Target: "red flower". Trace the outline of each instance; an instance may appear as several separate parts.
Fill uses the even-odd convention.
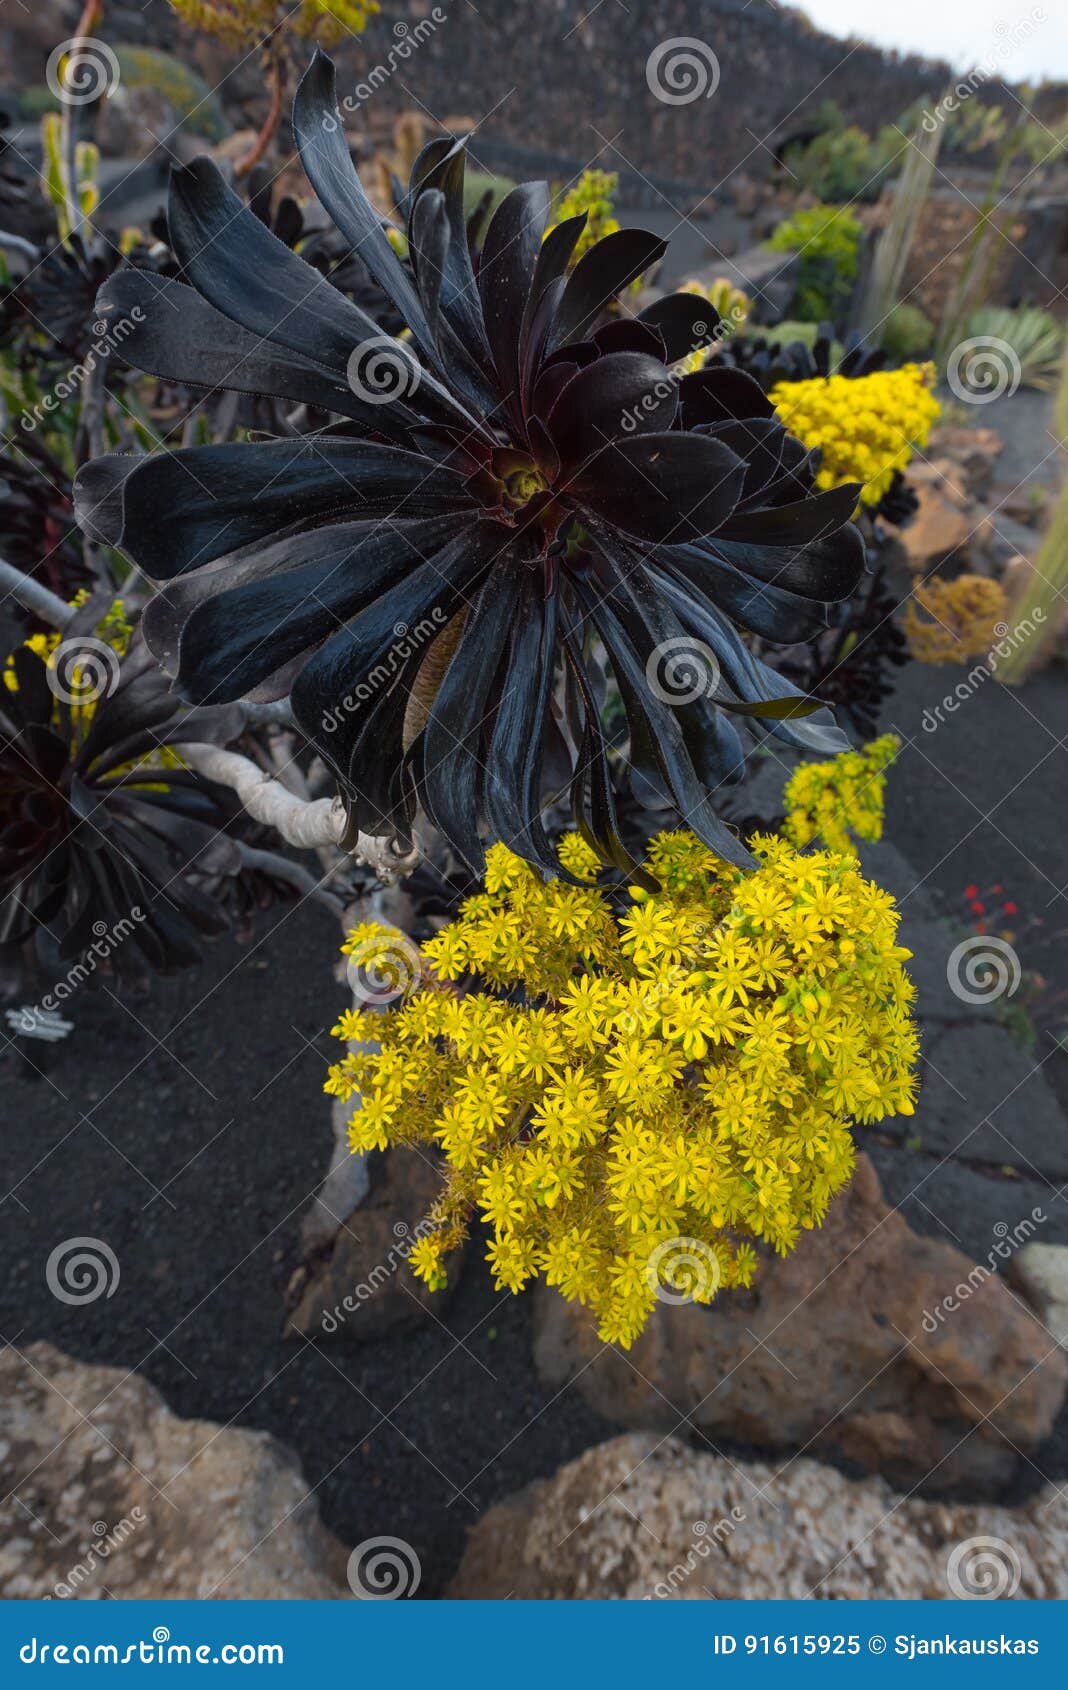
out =
[[[1018,912],[1018,907],[1015,902],[1009,901],[1003,905],[1003,913],[1007,916],[1015,916]]]
[[[963,894],[966,899],[973,900],[979,897],[979,887],[974,884],[970,884],[964,888]]]
[[[986,913],[984,904],[979,901],[973,901],[970,907],[973,914],[978,916]]]

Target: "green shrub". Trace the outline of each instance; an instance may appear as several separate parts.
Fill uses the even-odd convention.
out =
[[[819,134],[806,145],[789,147],[784,154],[784,165],[796,179],[798,186],[818,196],[821,201],[840,204],[856,200],[875,201],[882,190],[894,150],[895,130],[883,131],[874,139],[857,126],[847,126]]]
[[[798,251],[799,257],[795,303],[797,317],[807,321],[834,320],[843,314],[849,302],[858,269],[861,224],[848,208],[819,204],[799,211],[778,225],[768,243],[774,251]]]
[[[883,323],[880,334],[880,343],[891,359],[897,362],[907,362],[928,353],[933,343],[935,331],[934,324],[918,306],[906,301],[895,306]]]
[[[218,98],[203,78],[173,55],[150,47],[119,45],[115,49],[120,71],[120,86],[152,88],[168,101],[179,123],[187,123],[192,131],[213,143],[221,141],[229,130]]]

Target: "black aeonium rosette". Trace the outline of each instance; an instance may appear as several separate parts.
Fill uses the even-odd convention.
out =
[[[29,939],[48,968],[82,958],[95,945],[106,944],[110,968],[122,979],[138,979],[149,971],[167,972],[200,960],[200,939],[226,931],[230,921],[212,886],[243,870],[238,844],[224,830],[237,808],[231,795],[166,757],[166,748],[182,741],[223,743],[240,733],[244,715],[238,707],[193,710],[180,705],[144,644],[136,638],[122,660],[91,632],[100,605],[79,612],[51,664],[24,644],[12,653],[11,667],[0,681],[0,957],[17,954]]]
[[[409,325],[411,345],[391,338],[264,227],[205,158],[174,174],[169,212],[170,237],[188,285],[128,272],[110,280],[97,303],[102,316],[144,308],[121,353],[141,370],[188,383],[275,395],[332,411],[341,421],[310,435],[95,462],[78,479],[80,520],[101,540],[120,546],[165,589],[146,613],[145,635],[186,696],[204,703],[291,693],[297,721],[337,773],[353,828],[404,835],[417,800],[469,864],[480,866],[482,825],[530,860],[560,872],[540,819],[545,772],[566,754],[574,816],[606,861],[631,866],[618,837],[607,745],[590,678],[590,646],[603,648],[626,709],[631,762],[653,771],[691,828],[728,859],[750,861],[711,805],[714,788],[741,772],[744,752],[732,716],[754,716],[787,742],[826,751],[846,743],[821,711],[751,655],[735,627],[790,644],[828,626],[828,605],[853,593],[865,556],[850,519],[858,489],[814,493],[812,457],[775,419],[766,397],[744,372],[713,367],[681,378],[669,367],[715,333],[712,308],[691,294],[664,297],[628,321],[605,311],[665,250],[656,235],[621,229],[568,267],[585,218],[567,219],[543,239],[551,204],[545,184],[518,186],[496,210],[474,263],[463,217],[464,148],[447,137],[432,140],[416,161],[407,199],[410,270],[399,263],[351,161],[335,103],[333,65],[318,54],[296,96],[293,128],[305,169],[331,218]],[[662,669],[693,647],[710,683],[673,689]],[[442,676],[425,710],[410,711],[416,678],[436,662]]]

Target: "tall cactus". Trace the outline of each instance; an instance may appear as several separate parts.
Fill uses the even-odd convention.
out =
[[[1061,444],[1058,463],[1065,478],[1044,537],[1019,597],[1011,607],[1017,629],[1034,629],[1027,637],[1014,639],[1011,651],[998,667],[998,678],[1011,684],[1021,682],[1049,652],[1068,611],[1068,535],[1068,353],[1067,349],[1062,359],[1060,380],[1054,409],[1053,428]]]
[[[900,300],[905,271],[933,174],[945,126],[944,120],[932,123],[925,113],[909,143],[887,222],[878,239],[863,300],[858,313],[857,327],[866,338],[879,342],[883,324]]]

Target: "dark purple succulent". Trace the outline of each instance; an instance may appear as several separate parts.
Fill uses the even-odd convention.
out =
[[[100,605],[80,612],[68,633],[63,662],[52,669],[26,645],[12,653],[14,686],[0,684],[0,958],[17,953],[29,939],[47,968],[105,951],[109,968],[123,979],[169,971],[200,960],[199,940],[228,928],[228,916],[211,887],[221,878],[243,872],[239,844],[223,830],[238,811],[232,795],[184,768],[160,766],[159,749],[189,739],[223,742],[241,731],[240,709],[190,710],[179,705],[143,643],[136,640],[122,663],[90,633]],[[85,636],[81,685],[69,692],[64,685]],[[87,679],[94,681],[95,701],[83,690]]]
[[[715,334],[714,312],[693,294],[663,297],[629,320],[610,311],[624,290],[663,255],[664,241],[639,229],[614,232],[570,265],[585,218],[571,218],[545,234],[551,201],[545,184],[520,185],[498,206],[473,262],[464,219],[464,147],[447,137],[431,141],[416,161],[407,199],[410,269],[400,264],[355,172],[337,111],[332,63],[317,54],[295,98],[294,132],[307,175],[336,226],[407,323],[411,342],[394,340],[271,233],[204,158],[173,176],[169,232],[187,284],[126,272],[110,279],[97,302],[100,315],[141,315],[121,351],[139,369],[187,383],[277,396],[329,410],[341,420],[310,435],[101,460],[83,470],[76,491],[83,524],[166,587],[146,613],[146,637],[187,697],[206,703],[289,692],[299,725],[336,772],[353,828],[404,837],[417,801],[467,861],[478,868],[486,832],[551,872],[560,872],[540,817],[547,783],[569,786],[575,818],[607,862],[630,867],[618,836],[608,749],[591,675],[602,652],[623,698],[632,763],[653,772],[689,825],[716,851],[738,863],[751,860],[712,806],[715,787],[741,773],[744,752],[733,717],[750,717],[789,743],[826,751],[844,745],[830,717],[751,655],[736,628],[792,644],[828,626],[828,605],[850,597],[864,568],[863,542],[849,521],[858,489],[814,492],[812,455],[781,426],[756,382],[739,370],[712,367],[684,377],[671,367]],[[660,671],[689,646],[707,663],[709,681],[673,699]]]

